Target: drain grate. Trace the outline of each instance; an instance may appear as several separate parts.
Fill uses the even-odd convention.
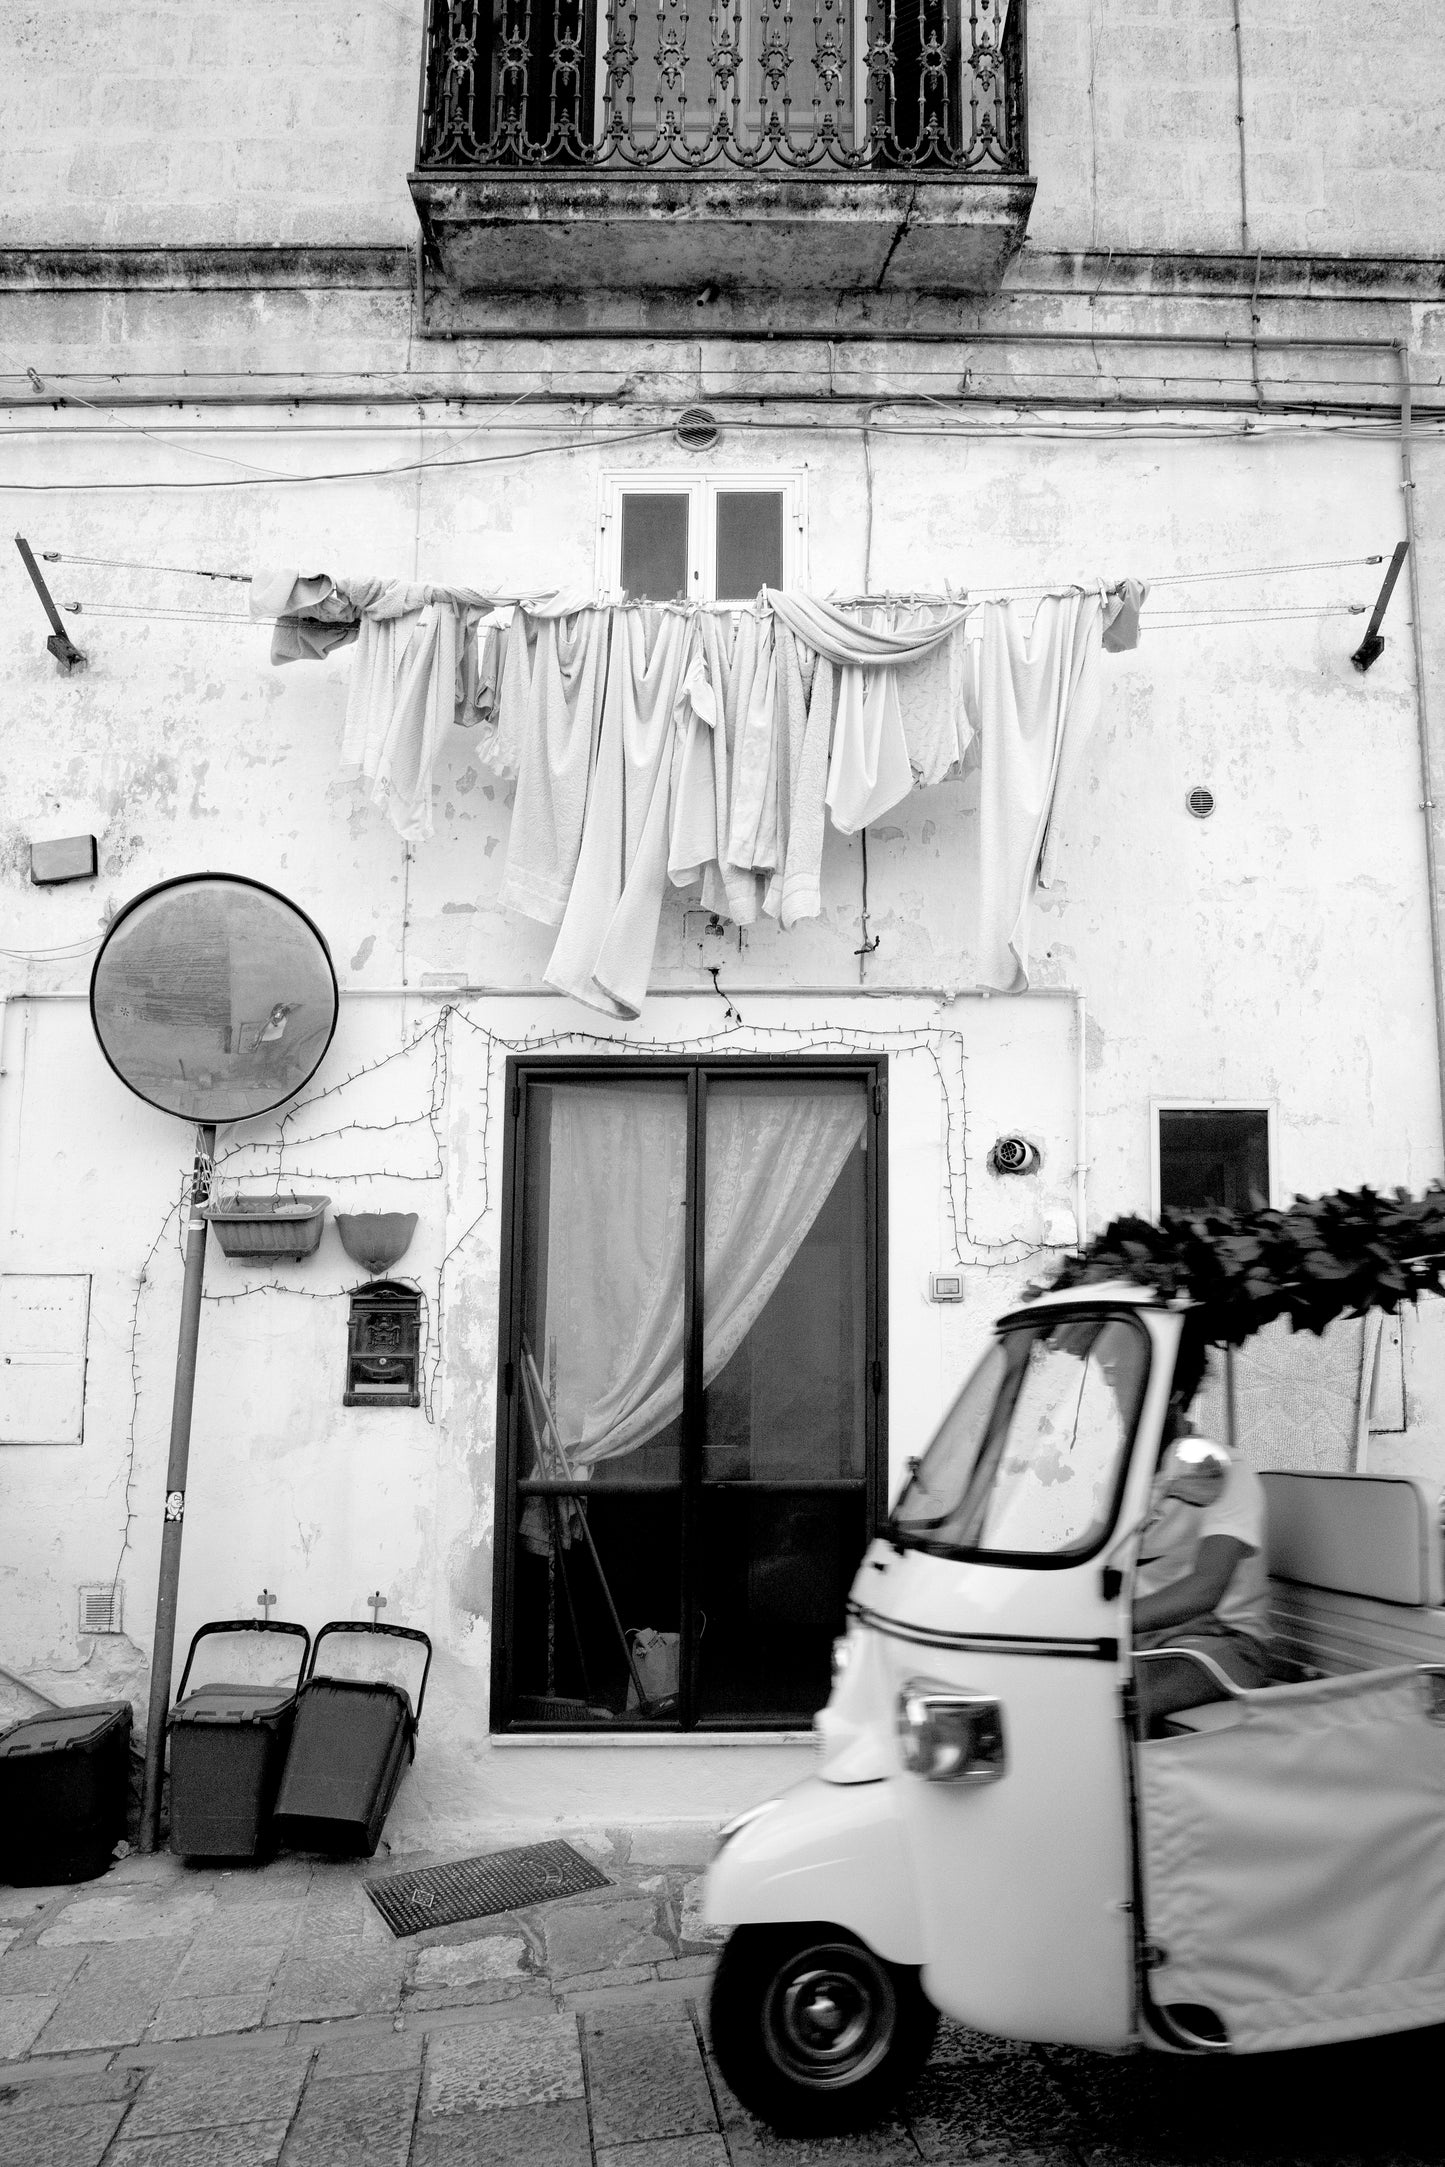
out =
[[[547,1842],[464,1859],[436,1867],[396,1873],[366,1881],[366,1891],[396,1937],[538,1904],[609,1885],[608,1877],[564,1840]]]

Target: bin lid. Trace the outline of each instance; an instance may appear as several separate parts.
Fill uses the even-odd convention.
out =
[[[123,1725],[128,1727],[133,1717],[129,1702],[106,1702],[69,1709],[49,1711],[22,1719],[0,1738],[0,1758],[17,1757],[35,1752],[84,1748],[94,1744],[113,1728]]]
[[[270,1717],[292,1705],[296,1697],[295,1688],[259,1687],[253,1684],[217,1682],[197,1688],[171,1710],[168,1721],[173,1726],[178,1724],[258,1721]]]

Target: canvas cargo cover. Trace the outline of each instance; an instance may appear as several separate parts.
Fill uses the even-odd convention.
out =
[[[1155,2003],[1204,2005],[1222,2018],[1237,2049],[1263,2051],[1386,2033],[1445,2020],[1445,1722],[1432,1716],[1438,1680],[1415,1668],[1359,1674],[1249,1694],[1230,1727],[1148,1742],[1139,1754],[1147,1938],[1165,1957],[1149,1977]]]

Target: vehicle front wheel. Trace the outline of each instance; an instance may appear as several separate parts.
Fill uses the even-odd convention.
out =
[[[724,1949],[713,1983],[710,2005],[712,2044],[722,2075],[744,2106],[781,2129],[819,2132],[858,2128],[874,2121],[898,2099],[927,2061],[939,2017],[921,1990],[917,1969],[889,1964],[841,1928],[818,1924],[775,1928],[745,1927],[735,1930]]]

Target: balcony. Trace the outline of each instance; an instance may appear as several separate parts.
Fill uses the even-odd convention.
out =
[[[884,292],[991,293],[1022,241],[1036,183],[1027,176],[1024,0],[690,0],[428,0],[417,166],[410,179],[431,278],[460,296],[720,295],[732,298]]]

